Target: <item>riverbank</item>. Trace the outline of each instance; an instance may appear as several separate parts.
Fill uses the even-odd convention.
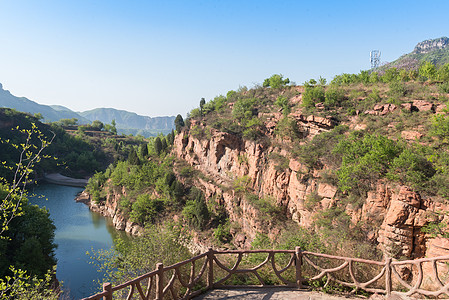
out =
[[[60,185],[75,187],[80,187],[84,188],[87,185],[88,179],[80,179],[72,178],[62,175],[59,173],[52,173],[50,174],[45,174],[43,179],[47,182],[50,183]]]

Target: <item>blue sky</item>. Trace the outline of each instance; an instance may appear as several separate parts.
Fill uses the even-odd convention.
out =
[[[369,51],[375,49],[382,51],[382,61],[393,61],[403,54],[410,52],[419,41],[449,35],[449,1],[267,1],[263,0],[255,1],[202,1],[76,0],[0,0],[0,83],[17,96],[24,96],[42,104],[57,104],[79,111],[102,107],[112,107],[150,116],[175,115],[179,113],[183,115],[198,105],[202,96],[208,100],[244,85],[251,87],[273,74],[280,73],[298,83],[321,76],[329,80],[335,75],[343,73],[356,73],[369,67]]]

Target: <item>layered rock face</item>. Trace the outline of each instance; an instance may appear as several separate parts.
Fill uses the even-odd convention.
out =
[[[244,140],[235,135],[211,129],[211,138],[207,139],[196,138],[184,131],[175,137],[174,154],[203,173],[208,180],[198,179],[199,187],[204,190],[208,201],[216,201],[224,205],[228,212],[231,221],[240,224],[241,230],[233,236],[236,247],[248,248],[258,231],[275,238],[279,233],[269,222],[260,217],[260,211],[234,190],[233,183],[239,178],[246,177],[249,189],[260,197],[271,197],[277,206],[281,207],[286,216],[296,222],[298,226],[307,227],[311,226],[314,212],[331,207],[338,200],[337,187],[319,181],[323,170],[316,170],[311,173],[297,160],[290,158],[288,168],[281,170],[270,156],[273,152],[285,156],[290,156],[285,151],[279,148]],[[449,209],[431,198],[425,198],[405,186],[394,186],[384,182],[379,182],[375,190],[369,192],[361,208],[346,207],[346,211],[351,217],[354,223],[361,221],[374,225],[375,230],[369,233],[369,239],[378,241],[380,247],[390,256],[411,258],[444,255],[448,250],[438,246],[443,242],[431,238],[422,232],[421,228],[428,223],[430,212]],[[334,126],[331,119],[311,117],[306,118],[292,114],[305,137],[309,138]],[[311,210],[305,207],[307,197],[319,197],[317,205]],[[266,128],[270,133],[270,122],[276,122],[274,118],[267,118]],[[204,128],[205,124],[194,124]]]
[[[121,230],[134,235],[138,235],[143,232],[143,228],[139,225],[126,219],[124,215],[121,212],[118,207],[119,199],[122,195],[126,195],[126,191],[124,187],[120,193],[112,191],[110,188],[105,201],[98,203],[93,202],[90,195],[85,191],[78,195],[75,200],[84,203],[89,206],[90,210],[99,213],[104,216],[111,218],[114,226],[117,230]]]
[[[416,53],[426,53],[430,52],[434,50],[442,49],[448,46],[449,44],[449,38],[445,37],[444,37],[436,39],[424,41],[417,44],[413,52]]]

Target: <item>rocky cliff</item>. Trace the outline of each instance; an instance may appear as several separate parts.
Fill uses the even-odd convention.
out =
[[[75,199],[76,201],[84,203],[89,206],[89,209],[102,215],[111,218],[113,223],[114,227],[118,230],[124,231],[133,235],[139,235],[143,231],[142,227],[126,218],[122,211],[118,209],[119,198],[125,196],[126,196],[126,189],[123,188],[120,192],[112,188],[108,189],[108,193],[105,201],[98,202],[92,201],[91,195],[85,191],[79,194]]]
[[[432,51],[442,49],[448,46],[449,44],[449,38],[445,37],[441,37],[441,38],[426,40],[417,44],[414,49],[413,53],[428,53]]]
[[[266,234],[273,239],[280,233],[275,225],[261,216],[261,211],[253,204],[235,190],[235,182],[242,178],[246,178],[247,189],[260,197],[270,196],[288,219],[294,220],[298,226],[306,228],[312,226],[313,217],[316,212],[331,207],[341,199],[336,186],[322,181],[322,176],[326,173],[327,165],[320,169],[310,171],[299,160],[295,159],[282,147],[282,143],[290,143],[278,139],[277,143],[266,144],[243,139],[238,135],[222,132],[209,127],[205,123],[192,121],[191,127],[196,126],[208,132],[208,138],[195,137],[186,130],[176,136],[173,151],[178,158],[187,162],[205,175],[205,179],[198,179],[198,184],[204,191],[209,201],[217,201],[226,207],[231,221],[240,224],[241,230],[234,233],[234,243],[237,247],[248,248],[258,232]],[[379,247],[390,256],[412,258],[443,255],[449,254],[447,240],[430,237],[420,230],[432,219],[435,211],[446,211],[449,207],[434,197],[420,195],[407,186],[387,181],[379,181],[374,189],[369,192],[361,207],[346,206],[346,211],[354,224],[361,222],[369,223],[374,229],[368,233],[367,239],[377,242]],[[334,127],[336,123],[332,117],[305,116],[299,111],[294,111],[290,115],[294,120],[305,141]],[[273,131],[282,116],[279,112],[257,116],[265,120],[264,127],[267,135],[274,141]],[[273,153],[290,158],[284,169],[280,169],[273,157]],[[387,110],[382,105],[364,114],[386,110],[384,115],[393,112],[397,107],[387,104]],[[313,209],[307,208],[305,203],[309,197],[318,197],[319,201]],[[359,124],[356,118],[347,123],[354,129],[364,129],[367,124]],[[419,99],[416,103],[423,110],[436,105]],[[414,139],[419,132],[413,131]],[[408,130],[403,135],[408,136]]]

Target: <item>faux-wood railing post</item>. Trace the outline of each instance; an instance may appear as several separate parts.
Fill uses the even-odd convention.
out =
[[[105,300],[112,300],[112,287],[111,283],[107,282],[105,283],[103,283],[103,292],[107,292],[107,295],[102,298]]]
[[[295,258],[296,276],[296,284],[298,288],[302,288],[302,275],[301,271],[302,263],[302,252],[300,247],[295,247]]]
[[[385,270],[385,274],[386,292],[386,297],[388,300],[391,295],[392,285],[391,266],[391,261],[392,261],[391,257],[387,257],[386,259]]]
[[[157,263],[156,266],[157,271],[158,271],[156,275],[156,290],[155,294],[156,300],[160,300],[163,299],[163,291],[164,287],[163,280],[163,264],[161,263]]]
[[[208,265],[207,283],[207,288],[209,289],[213,288],[214,279],[213,268],[214,254],[214,250],[211,248],[210,247],[207,253]]]

